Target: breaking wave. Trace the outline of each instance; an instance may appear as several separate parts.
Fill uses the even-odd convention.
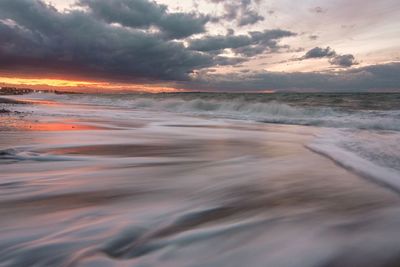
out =
[[[327,127],[368,129],[400,131],[400,108],[395,107],[378,109],[364,109],[358,104],[353,104],[349,106],[336,105],[332,102],[330,106],[324,105],[316,105],[316,103],[307,99],[307,95],[295,100],[287,101],[280,101],[254,97],[250,99],[243,96],[219,95],[207,94],[199,96],[198,94],[180,96],[172,95],[141,95],[129,94],[127,95],[113,95],[53,96],[49,95],[49,97],[57,97],[57,100],[62,100],[85,104],[105,105],[130,109],[136,109],[154,111],[170,112],[191,115],[196,115],[223,118],[255,121],[269,123],[322,126]]]
[[[396,192],[400,193],[400,134],[395,132],[377,132],[365,131],[343,130],[337,129],[324,132],[312,143],[306,146],[311,150],[327,157],[343,167],[352,171],[379,184],[389,188]]]

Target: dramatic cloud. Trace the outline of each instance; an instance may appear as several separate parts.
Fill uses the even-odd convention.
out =
[[[264,20],[265,18],[252,8],[252,2],[256,4],[260,1],[244,0],[209,0],[210,2],[217,3],[223,3],[225,13],[219,18],[228,21],[232,21],[236,20],[238,26],[252,25]]]
[[[348,91],[352,92],[363,91],[374,91],[385,90],[400,91],[400,63],[392,63],[388,64],[376,65],[366,67],[329,73],[310,72],[306,73],[302,72],[295,73],[275,72],[269,72],[265,71],[257,72],[251,72],[247,71],[228,74],[213,74],[209,73],[205,76],[201,76],[192,81],[179,84],[183,88],[192,88],[196,90],[227,91],[262,91],[266,90],[287,91],[324,91],[328,92],[339,91]]]
[[[350,54],[345,54],[347,55],[338,55],[332,58],[331,58],[329,62],[333,65],[337,65],[343,67],[350,67],[354,65],[358,64],[356,61],[354,56]]]
[[[251,24],[254,24],[260,21],[264,21],[264,17],[260,15],[256,12],[251,10],[244,10],[246,11],[242,11],[241,15],[239,17],[238,24],[239,26],[243,26]]]
[[[324,48],[316,47],[306,52],[306,53],[303,57],[304,59],[317,58],[331,57],[336,56],[336,52],[329,47]]]
[[[158,4],[154,2],[146,0],[80,0],[80,5],[88,7],[95,17],[104,20],[109,23],[118,23],[124,26],[136,28],[148,28],[152,26],[156,27],[162,31],[169,38],[174,38],[181,39],[197,33],[201,33],[205,32],[205,25],[210,19],[206,16],[200,15],[193,13],[169,13],[167,6]]]
[[[98,81],[117,82],[121,84],[132,83],[157,83],[169,85],[175,84],[180,88],[199,90],[247,91],[278,90],[344,90],[359,91],[383,88],[395,90],[399,88],[400,63],[349,68],[358,64],[354,55],[340,52],[326,46],[311,48],[298,58],[297,54],[300,50],[293,48],[306,46],[318,37],[297,27],[291,27],[303,33],[300,38],[292,38],[283,43],[282,38],[298,36],[295,32],[281,29],[265,29],[255,22],[265,19],[257,12],[258,6],[257,0],[203,0],[218,4],[215,12],[199,14],[203,5],[199,3],[194,12],[172,11],[166,6],[151,0],[76,0],[79,7],[60,11],[40,0],[0,0],[0,74],[7,75],[69,79],[91,79]],[[320,72],[305,72],[309,64],[301,61],[324,59],[334,67],[327,68],[325,64],[321,64]],[[364,63],[389,62],[398,56],[384,56],[385,60],[369,61],[366,54],[360,49],[357,53]],[[321,29],[312,29],[313,33],[321,34],[317,42],[323,44],[327,34]],[[261,70],[269,67],[276,70],[296,69],[304,72],[271,72]],[[222,23],[212,24],[217,16]],[[285,10],[274,6],[281,14]],[[216,36],[214,32],[227,32]],[[334,13],[333,8],[326,17]],[[341,49],[346,49],[346,45],[341,45]],[[318,8],[313,12],[321,13]]]
[[[350,67],[354,65],[358,64],[355,58],[352,54],[339,55],[333,50],[329,47],[324,48],[316,47],[306,52],[306,54],[302,57],[295,60],[300,60],[318,58],[329,58],[329,62],[330,64],[342,67]]]
[[[61,13],[51,6],[47,5],[40,1],[24,0],[1,0],[0,5],[0,66],[3,71],[17,71],[21,74],[27,74],[42,73],[58,75],[59,74],[77,76],[134,81],[140,79],[171,80],[186,80],[194,70],[218,65],[235,64],[239,59],[227,59],[187,49],[181,42],[164,40],[160,34],[125,27],[114,26],[98,19],[91,13],[75,10],[65,13]],[[162,8],[152,3],[146,4],[142,1],[144,7],[151,9],[153,13],[165,14]],[[136,22],[132,21],[131,24],[145,25],[139,17]],[[172,26],[176,22],[171,22],[167,28],[164,24],[164,28],[173,29],[181,28]],[[174,15],[168,15],[167,20],[174,21]]]
[[[278,40],[285,37],[295,36],[295,33],[288,31],[276,29],[277,30],[266,30],[262,32],[258,31],[249,32],[249,35],[232,35],[232,34],[213,36],[206,36],[202,38],[194,39],[189,42],[189,48],[197,51],[208,52],[215,51],[220,52],[225,49],[231,49],[236,54],[248,56],[253,56],[264,52],[273,50],[278,48]]]

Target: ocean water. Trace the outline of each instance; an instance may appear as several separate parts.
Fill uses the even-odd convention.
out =
[[[400,172],[400,93],[328,93],[322,94],[314,93],[308,94],[294,93],[282,94],[198,93],[168,93],[166,94],[125,94],[73,95],[54,95],[38,96],[42,99],[56,99],[67,103],[99,105],[141,111],[169,114],[179,114],[218,120],[228,119],[242,121],[284,125],[300,125],[317,127],[323,131],[308,147],[317,149],[323,146],[334,147],[345,151],[379,166],[395,172]],[[341,158],[329,153],[329,156],[340,162]]]
[[[3,104],[7,109],[23,113],[0,116],[0,253],[0,266],[261,266],[284,267],[333,266],[342,267],[365,266],[400,266],[400,197],[400,94],[235,94],[183,93],[179,94],[125,94],[71,95],[35,94],[12,97],[25,105]]]
[[[367,93],[353,94],[349,93],[335,94],[296,94],[292,93],[284,94],[245,94],[235,93],[231,94],[205,93],[168,93],[166,94],[134,94],[64,95],[60,96],[48,95],[48,99],[55,98],[74,103],[96,104],[142,110],[178,113],[190,115],[201,115],[219,118],[228,118],[269,123],[322,126],[340,128],[350,128],[400,131],[400,94],[394,93],[381,94]]]

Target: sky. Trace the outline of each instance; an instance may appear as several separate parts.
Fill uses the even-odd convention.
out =
[[[0,86],[8,86],[63,89],[85,91],[135,91],[158,92],[191,91],[226,92],[323,92],[372,91],[383,92],[400,91],[400,4],[397,0],[192,0],[15,0],[0,0]]]

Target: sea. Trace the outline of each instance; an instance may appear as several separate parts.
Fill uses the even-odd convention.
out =
[[[36,93],[18,96],[4,96],[14,101],[0,101],[0,107],[10,111],[0,116],[0,266],[142,266],[199,266],[342,267],[400,267],[400,97],[400,93],[194,93],[127,94],[64,94]]]

